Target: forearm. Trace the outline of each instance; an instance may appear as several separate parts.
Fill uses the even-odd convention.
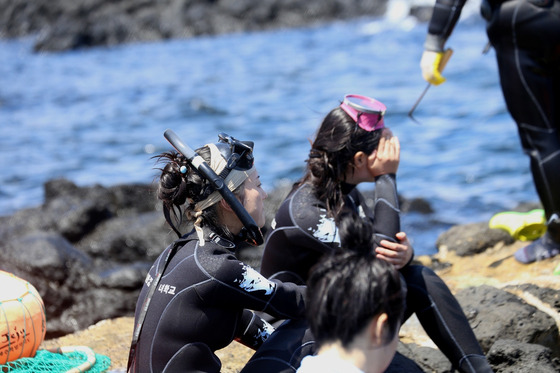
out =
[[[376,178],[375,196],[373,209],[374,217],[373,222],[377,246],[382,239],[390,240],[396,242],[396,235],[400,230],[400,213],[396,183],[396,178],[395,174],[385,174]]]
[[[451,34],[460,16],[461,12],[466,0],[437,0],[434,6],[432,16],[428,28],[428,34],[424,45],[424,49],[427,50],[439,52],[443,51],[445,43]]]
[[[271,335],[274,330],[274,327],[250,310],[244,310],[240,321],[239,322],[237,335],[235,339],[240,343],[255,350],[259,348],[266,339]]]

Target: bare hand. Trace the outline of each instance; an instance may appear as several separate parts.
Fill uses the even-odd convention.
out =
[[[400,144],[398,138],[392,134],[393,133],[387,128],[384,130],[378,146],[377,150],[368,157],[370,168],[370,174],[375,177],[385,174],[396,174],[400,159]]]
[[[384,260],[394,265],[396,269],[401,269],[410,261],[413,255],[413,250],[405,232],[399,232],[396,236],[399,242],[392,242],[387,240],[383,240],[380,242],[381,246],[379,246],[375,249],[377,258]]]

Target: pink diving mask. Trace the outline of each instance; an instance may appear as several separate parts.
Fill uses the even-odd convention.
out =
[[[354,120],[359,127],[367,131],[373,131],[384,127],[384,121],[383,117],[387,107],[379,101],[365,96],[357,95],[346,95],[340,107]]]

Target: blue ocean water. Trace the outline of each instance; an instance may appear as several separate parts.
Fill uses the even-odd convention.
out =
[[[403,216],[403,225],[419,254],[434,254],[436,237],[453,224],[485,221],[497,212],[513,208],[522,201],[537,201],[526,157],[521,150],[515,125],[506,110],[499,84],[494,53],[481,54],[487,40],[482,20],[475,14],[462,18],[448,42],[455,52],[445,71],[447,83],[430,88],[415,112],[419,124],[407,117],[408,112],[427,84],[421,78],[419,63],[427,25],[408,17],[388,16],[338,22],[310,28],[239,34],[102,48],[54,54],[32,54],[32,39],[0,41],[0,215],[8,215],[19,209],[43,203],[43,184],[49,179],[63,177],[82,185],[151,182],[156,174],[151,156],[170,148],[162,135],[166,128],[172,129],[194,148],[217,139],[217,132],[226,132],[238,138],[256,141],[255,156],[264,186],[270,191],[281,180],[295,180],[301,175],[314,131],[326,113],[337,105],[346,92],[374,96],[387,105],[386,123],[400,139],[402,149],[398,180],[399,192],[406,198],[422,197],[428,200],[435,212],[429,215],[411,213]]]

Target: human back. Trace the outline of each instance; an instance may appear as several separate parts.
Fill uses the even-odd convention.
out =
[[[263,275],[285,281],[292,281],[304,284],[307,280],[310,268],[317,263],[323,255],[333,253],[340,245],[340,237],[335,219],[328,215],[326,203],[318,199],[312,186],[308,183],[302,183],[295,186],[290,194],[281,204],[275,216],[274,222],[276,227],[270,234],[267,239],[260,270]],[[352,199],[354,204],[361,207],[365,214],[372,216],[370,209],[363,200],[362,195],[356,190],[350,193],[348,197]]]

